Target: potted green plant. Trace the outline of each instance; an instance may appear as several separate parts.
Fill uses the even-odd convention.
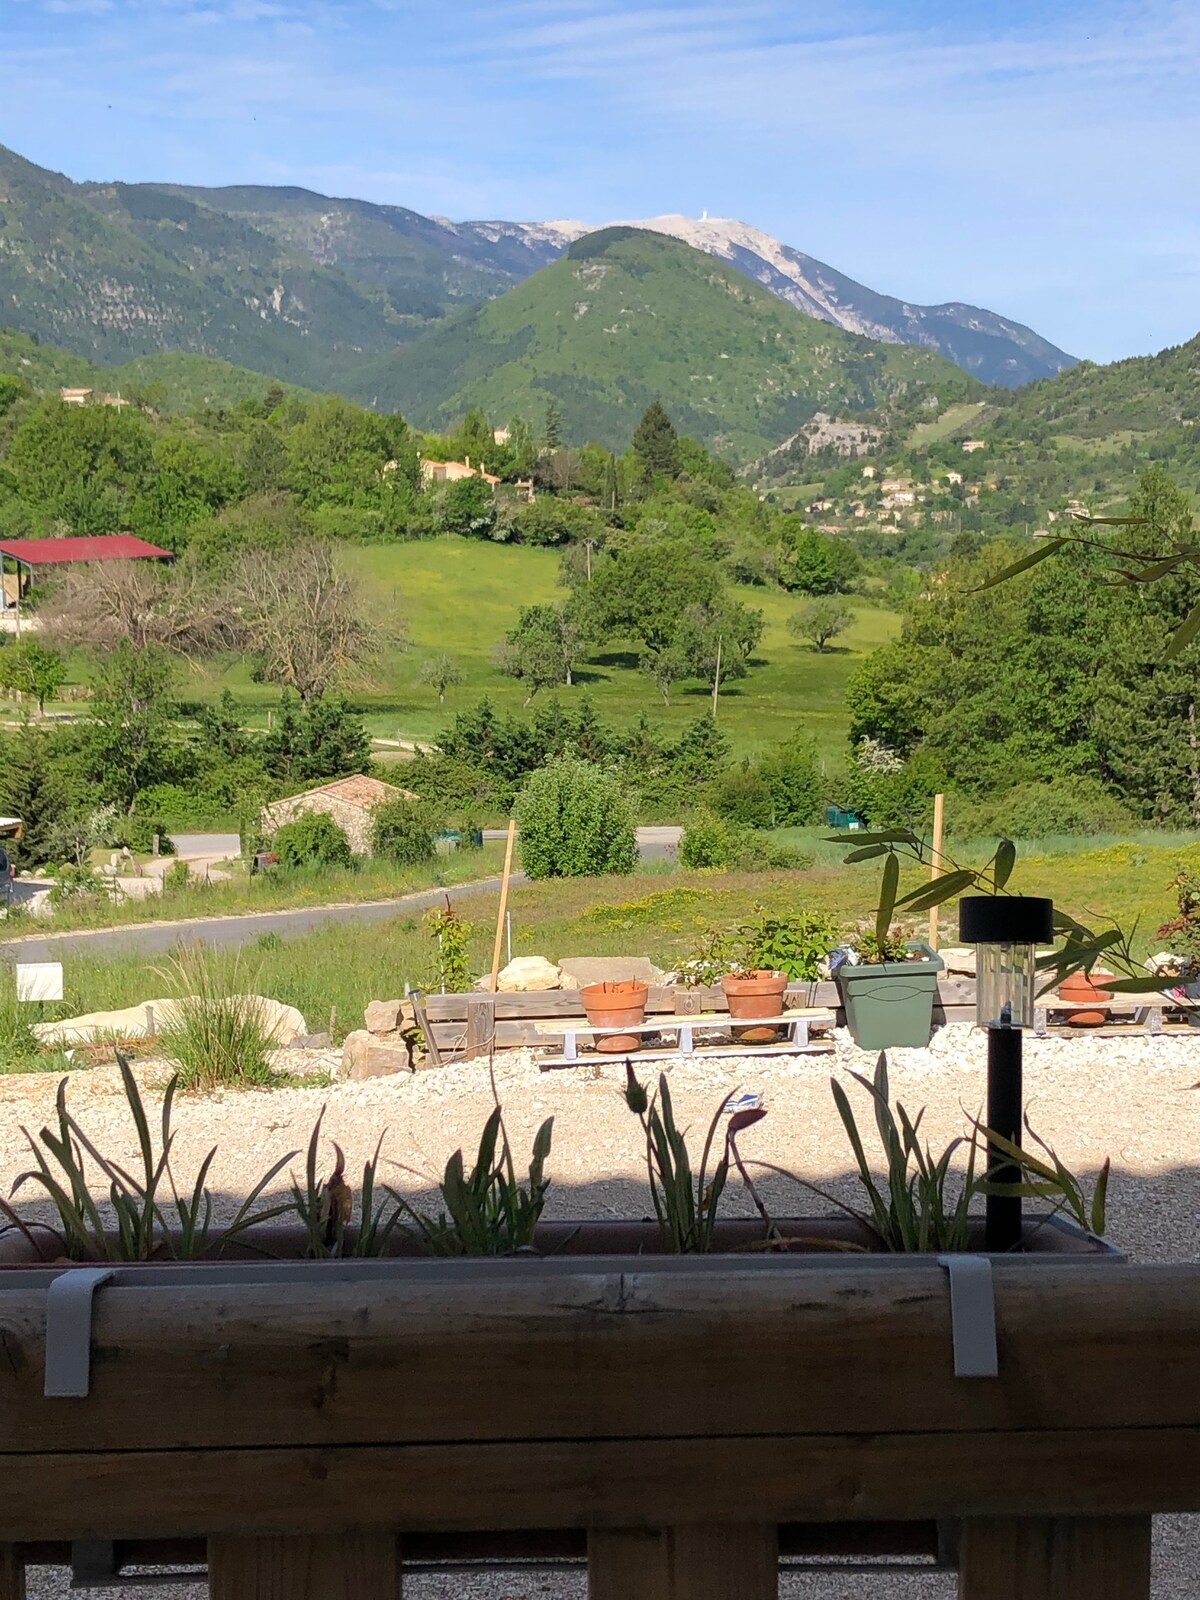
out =
[[[929,1043],[939,974],[945,969],[942,959],[924,942],[907,940],[893,928],[877,929],[854,938],[847,947],[858,960],[848,955],[835,970],[848,1028],[860,1049],[875,1051],[896,1047],[922,1048]]]

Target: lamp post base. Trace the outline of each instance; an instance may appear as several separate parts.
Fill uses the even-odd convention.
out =
[[[987,1128],[1016,1145],[1021,1144],[1023,1095],[1022,1036],[1020,1028],[997,1026],[988,1028]],[[1022,1202],[1019,1196],[989,1194],[986,1200],[985,1246],[989,1253],[1006,1253],[1019,1249],[1021,1241]],[[1020,1181],[1020,1169],[1003,1151],[989,1142],[987,1175],[990,1181],[1015,1184]]]

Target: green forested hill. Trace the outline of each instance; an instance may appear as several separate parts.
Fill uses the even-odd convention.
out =
[[[33,391],[46,392],[64,386],[84,386],[145,401],[156,412],[189,413],[205,407],[228,408],[248,399],[261,400],[276,379],[217,358],[168,352],[144,356],[115,366],[101,365],[8,328],[0,327],[0,373],[21,377]],[[283,384],[285,392],[300,394],[308,392],[295,385]]]
[[[912,392],[915,385],[973,394],[979,387],[948,361],[926,349],[874,342],[799,313],[722,263],[674,239],[629,228],[612,228],[576,241],[566,255],[498,298],[447,323],[391,356],[362,368],[346,385],[359,399],[384,409],[399,409],[420,424],[441,425],[474,406],[503,419],[517,412],[539,420],[553,404],[562,412],[565,437],[625,447],[646,404],[661,397],[682,430],[734,459],[749,459],[793,433],[818,410],[863,411]]]
[[[165,192],[120,185],[76,185],[0,147],[0,299],[7,325],[105,364],[167,350],[221,357],[300,383],[327,386],[340,370],[412,336],[414,327],[391,309],[384,294],[284,250],[276,240],[248,224]]]
[[[1123,505],[1147,461],[1160,461],[1184,489],[1200,493],[1200,341],[1199,337],[1151,356],[1132,358],[1105,366],[1083,363],[1054,377],[1013,391],[991,391],[986,408],[957,431],[985,439],[988,451],[974,460],[1025,510],[1017,521],[1037,518],[1075,498],[1099,513]],[[953,435],[929,451],[947,462],[962,443]]]

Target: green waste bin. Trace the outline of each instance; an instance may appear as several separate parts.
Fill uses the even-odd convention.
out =
[[[835,806],[828,806],[825,813],[826,824],[831,827],[842,831],[849,830],[857,831],[866,828],[866,819],[859,813],[849,809]]]
[[[908,948],[925,953],[923,960],[840,966],[836,975],[849,1030],[860,1049],[875,1051],[899,1047],[922,1048],[928,1045],[932,1029],[932,1013],[937,994],[938,977],[945,965],[926,943],[914,943]]]

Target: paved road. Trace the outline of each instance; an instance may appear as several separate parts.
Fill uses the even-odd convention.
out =
[[[330,924],[378,922],[440,903],[445,892],[454,899],[497,891],[501,881],[498,876],[441,889],[423,890],[385,901],[322,907],[307,907],[243,915],[128,925],[123,927],[32,936],[0,944],[0,960],[30,962],[66,959],[73,955],[127,953],[162,955],[180,942],[198,942],[215,946],[238,946],[250,943],[268,933],[291,938]],[[527,882],[523,873],[513,873],[513,884]]]
[[[679,825],[655,825],[638,827],[637,838],[640,856],[644,860],[659,859],[674,856],[677,852],[683,830]],[[506,829],[484,829],[484,841],[503,841],[506,837]]]
[[[0,943],[0,960],[28,962],[65,959],[73,955],[124,953],[161,955],[182,942],[199,942],[214,946],[248,945],[267,933],[292,938],[329,924],[378,922],[439,903],[446,890],[430,889],[379,902],[301,908],[240,915],[126,925],[122,927],[38,935]],[[638,846],[643,859],[661,858],[675,853],[682,829],[673,825],[638,828]],[[181,855],[213,855],[227,838],[221,835],[176,835],[174,840]],[[498,891],[501,883],[498,876],[450,887],[453,898]],[[504,830],[485,830],[485,839],[504,839]],[[524,873],[513,872],[513,884],[527,882]]]

